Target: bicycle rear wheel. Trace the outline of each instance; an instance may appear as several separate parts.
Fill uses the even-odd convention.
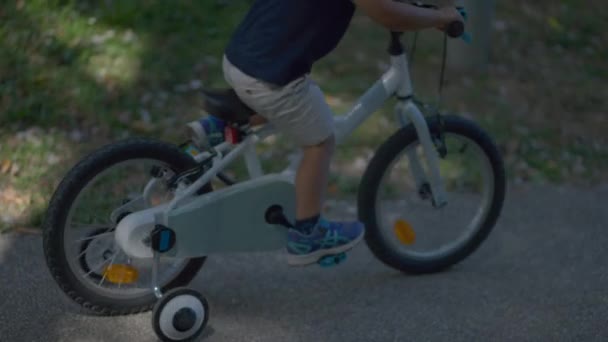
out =
[[[440,271],[461,261],[475,251],[491,232],[501,211],[505,194],[505,172],[501,157],[491,138],[472,122],[453,116],[444,116],[444,140],[447,153],[440,160],[440,172],[447,192],[448,204],[442,208],[435,208],[428,184],[417,184],[412,176],[411,155],[417,155],[423,170],[427,170],[424,155],[414,127],[410,125],[398,131],[381,146],[372,159],[362,179],[358,200],[360,220],[366,225],[366,242],[374,254],[387,265],[407,273],[430,273]],[[439,139],[439,121],[431,118],[428,123],[433,139]]]
[[[56,190],[50,202],[43,226],[44,235],[43,246],[47,264],[52,275],[62,290],[74,301],[94,313],[104,315],[123,315],[150,310],[156,301],[151,285],[152,259],[130,259],[117,245],[114,238],[114,231],[118,222],[132,212],[166,203],[173,198],[175,189],[170,184],[173,176],[197,166],[192,158],[173,145],[148,139],[130,139],[105,146],[90,154],[69,171]],[[187,285],[203,265],[205,257],[189,259],[165,259],[159,268],[159,282],[164,291],[177,287]],[[146,201],[142,201],[144,189],[148,189]],[[164,175],[154,180],[151,173]],[[207,185],[201,190],[212,191]]]

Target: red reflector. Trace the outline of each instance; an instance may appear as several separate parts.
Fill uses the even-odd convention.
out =
[[[240,135],[239,130],[233,127],[229,126],[225,127],[225,140],[230,143],[233,144],[238,144],[240,141]]]

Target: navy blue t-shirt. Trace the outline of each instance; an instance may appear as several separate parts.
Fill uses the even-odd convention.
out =
[[[226,56],[231,63],[248,75],[273,84],[284,85],[310,72],[314,63],[335,49],[345,33],[354,14],[355,6],[351,0],[256,0],[234,34],[226,49]]]

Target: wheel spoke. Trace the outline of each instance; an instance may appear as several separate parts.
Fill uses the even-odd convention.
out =
[[[71,229],[72,228],[79,229],[88,229],[88,228],[92,229],[96,229],[109,228],[108,225],[109,224],[91,224],[79,223],[77,224],[70,224]]]
[[[107,259],[105,260],[96,266],[91,268],[90,271],[83,275],[86,277],[87,277],[92,273],[99,268],[103,266],[109,261],[111,261],[111,259]]]
[[[90,246],[86,246],[88,247],[86,248],[79,253],[76,257],[76,259],[80,259],[87,251]]]
[[[122,281],[122,277],[121,280],[118,284],[118,287],[116,288],[120,289],[123,282]]]
[[[129,265],[131,265],[132,264],[131,259],[132,258],[128,257],[127,258],[126,264]],[[118,289],[120,289],[123,283],[122,281],[122,277],[121,280],[118,284]]]
[[[102,233],[91,236],[84,238],[79,239],[72,241],[75,243],[82,242],[94,239],[98,237],[107,235],[111,234],[115,234],[114,233],[113,229],[112,231]]]
[[[450,205],[441,211],[426,209],[420,203],[405,199],[411,211],[411,215],[408,221],[416,231],[416,239],[414,244],[404,244],[397,237],[405,232],[396,233],[395,223],[388,219],[392,211],[404,209],[395,206],[394,189],[401,186],[412,186],[402,183],[402,177],[394,176],[401,173],[401,163],[407,163],[403,168],[411,174],[413,166],[405,158],[408,148],[403,149],[388,166],[383,177],[380,182],[382,188],[376,200],[377,216],[380,221],[381,229],[388,236],[392,248],[396,248],[403,257],[420,258],[437,258],[450,253],[460,248],[481,228],[483,215],[490,209],[491,193],[488,189],[494,186],[494,180],[490,163],[480,146],[467,137],[448,133],[446,137],[446,146],[455,153],[439,162],[446,187],[454,187],[450,193],[454,198]],[[481,185],[478,187],[468,187],[468,183]],[[420,190],[413,187],[412,191]]]
[[[102,278],[98,284],[99,288],[102,285],[106,277],[106,272],[103,272],[103,274]],[[115,259],[118,254],[118,252],[112,256],[109,266],[113,265]]]
[[[62,204],[69,207],[63,227],[59,228],[63,231],[62,238],[64,252],[68,260],[70,271],[76,277],[75,281],[93,288],[102,297],[107,296],[121,301],[148,294],[152,289],[147,286],[146,277],[150,277],[145,262],[129,259],[120,248],[116,248],[114,237],[116,226],[110,219],[112,211],[122,206],[125,199],[141,196],[144,188],[150,177],[147,171],[150,165],[157,165],[169,168],[169,175],[176,168],[189,165],[190,161],[184,159],[176,165],[168,165],[166,160],[173,161],[174,147],[162,150],[160,159],[143,157],[132,158],[109,166],[98,164],[98,169],[78,194],[73,202]],[[118,273],[114,274],[105,272],[107,266],[115,267],[124,263],[133,264],[141,279],[134,278],[132,282]],[[190,262],[187,258],[179,261],[172,269],[162,269],[159,275],[162,279],[175,280]],[[156,206],[171,200],[173,194],[165,187],[155,186],[150,194]],[[158,152],[157,143],[148,147]],[[112,153],[124,153],[116,151]]]

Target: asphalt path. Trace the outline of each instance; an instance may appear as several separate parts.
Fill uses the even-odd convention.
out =
[[[511,186],[503,213],[493,233],[475,254],[447,272],[425,276],[402,275],[377,261],[365,245],[358,246],[343,265],[328,269],[318,267],[288,268],[281,252],[211,257],[191,286],[205,294],[211,305],[211,316],[203,341],[608,341],[608,186],[586,188],[543,186]],[[43,258],[41,236],[34,234],[11,233],[0,236],[0,341],[155,341],[150,313],[121,317],[98,317],[84,314],[62,294],[48,273]],[[332,216],[354,217],[353,203],[337,203]]]

